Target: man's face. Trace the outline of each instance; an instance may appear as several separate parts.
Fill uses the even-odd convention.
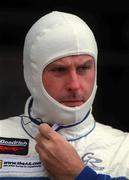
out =
[[[79,106],[86,102],[89,97],[91,94],[94,85],[95,75],[95,69],[94,60],[92,56],[86,55],[77,55],[75,56],[71,56],[62,58],[55,61],[46,66],[46,67],[43,72],[42,79],[44,86],[44,87],[50,96],[54,98],[55,100],[64,105],[71,107]]]

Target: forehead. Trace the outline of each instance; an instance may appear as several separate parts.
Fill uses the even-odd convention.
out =
[[[64,57],[54,61],[55,62],[49,63],[52,65],[56,64],[54,65],[58,64],[56,65],[61,64],[68,65],[73,64],[73,63],[78,65],[86,62],[93,61],[94,61],[94,58],[92,56],[88,55],[74,55],[70,56]]]

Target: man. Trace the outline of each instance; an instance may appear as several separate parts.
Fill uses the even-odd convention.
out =
[[[94,180],[99,179],[125,179],[129,177],[129,170],[128,166],[129,158],[128,151],[129,147],[128,142],[128,134],[96,122],[92,115],[92,107],[97,87],[96,81],[97,73],[97,46],[96,41],[92,32],[86,23],[78,17],[72,14],[54,11],[39,19],[32,27],[29,31],[25,39],[24,52],[24,75],[27,86],[32,96],[27,101],[25,108],[25,113],[19,117],[15,117],[0,121],[0,180],[12,179],[39,180],[47,180],[51,179],[58,180],[77,180],[90,179]]]

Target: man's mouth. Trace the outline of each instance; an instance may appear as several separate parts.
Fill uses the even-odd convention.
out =
[[[73,107],[79,106],[83,104],[84,102],[84,100],[64,100],[60,102],[62,104],[66,106]]]

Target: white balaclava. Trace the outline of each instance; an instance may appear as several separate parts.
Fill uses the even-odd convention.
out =
[[[88,100],[83,104],[79,106],[75,107],[68,107],[59,103],[47,93],[43,85],[42,80],[42,73],[45,67],[50,63],[60,58],[73,55],[87,54],[92,56],[95,61],[95,70],[97,75],[97,46],[96,41],[93,34],[91,30],[85,22],[77,16],[72,14],[62,12],[54,11],[40,18],[31,28],[27,34],[25,39],[23,60],[24,68],[24,75],[25,81],[30,92],[33,98],[33,102],[31,112],[33,117],[42,119],[43,122],[46,122],[52,125],[56,123],[60,125],[71,125],[80,122],[86,115],[92,107],[92,105],[96,92],[96,77],[92,92]]]

